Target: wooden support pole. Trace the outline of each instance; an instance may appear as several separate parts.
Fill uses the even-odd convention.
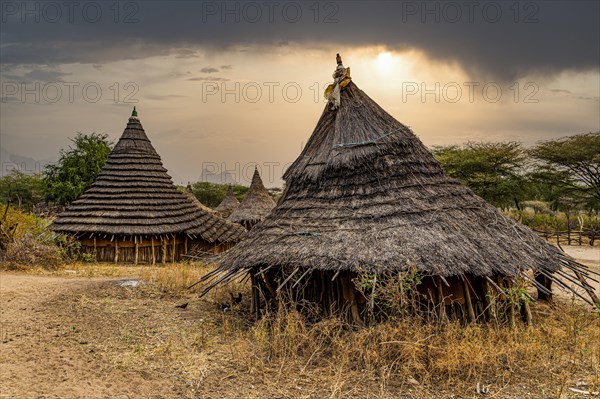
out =
[[[95,235],[94,237],[94,254],[97,260],[97,240]]]
[[[137,265],[139,260],[139,243],[136,236],[135,243],[135,255],[134,264]]]
[[[481,285],[483,293],[483,299],[482,297],[483,302],[484,310],[486,321],[490,322],[491,320],[495,319],[495,308],[494,310],[495,303],[492,291],[486,279],[481,279]]]
[[[151,237],[151,241],[152,257],[152,265],[155,265],[156,261],[155,255],[154,238],[155,237]]]
[[[448,317],[446,313],[445,301],[444,299],[442,282],[440,276],[436,276],[436,284],[437,292],[436,290],[437,296],[437,301],[439,308],[439,315],[440,321],[441,323],[445,323],[448,321]]]
[[[255,281],[254,293],[255,299],[255,315],[256,319],[260,319],[260,298],[259,281],[257,278]]]
[[[250,273],[251,291],[250,300],[251,298],[250,308],[250,312],[252,315],[255,311],[255,305],[256,307],[255,300],[254,290],[255,282],[255,275],[254,270],[250,270]]]
[[[186,234],[184,242],[184,252],[187,256],[188,250],[188,237]]]
[[[118,244],[118,240],[119,239],[115,240],[115,255],[114,262],[115,264],[118,263],[119,257]]]
[[[167,241],[165,237],[162,237],[162,258],[161,263],[164,264],[166,263],[167,251]]]
[[[507,299],[509,302],[509,316],[510,324],[512,328],[516,327],[516,313],[515,304],[513,298],[512,299],[510,294]],[[510,292],[511,285],[510,281],[506,281],[507,291],[508,292]]]
[[[343,294],[343,299],[349,302],[351,314],[352,322],[363,327],[364,323],[359,313],[358,304],[356,298],[356,290],[351,280],[350,275],[346,273],[341,279]]]
[[[175,261],[176,243],[176,237],[174,234],[173,238],[173,242],[171,258],[171,263],[174,263]]]
[[[258,279],[255,274],[253,268],[250,272],[251,288],[251,308],[250,310],[257,320],[260,316],[260,295],[258,287]]]
[[[463,287],[465,300],[467,311],[468,320],[472,323],[476,321],[476,318],[473,306],[471,299],[470,290],[469,284],[467,278],[463,276],[462,280],[463,282]]]
[[[524,311],[525,321],[528,326],[531,326],[532,324],[532,315],[529,303],[525,301],[523,301],[523,307]]]
[[[535,281],[549,292],[545,292],[537,288],[537,299],[539,300],[552,301],[552,280],[548,279],[546,276],[541,273],[534,274]]]
[[[375,302],[376,290],[377,278],[377,274],[375,274],[374,277],[373,281],[372,290],[369,303],[369,324],[373,324],[375,317],[374,318],[375,310]]]

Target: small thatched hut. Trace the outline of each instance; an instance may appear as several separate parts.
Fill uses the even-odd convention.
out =
[[[54,231],[76,236],[80,241],[84,251],[94,254],[98,261],[113,262],[154,263],[158,262],[177,261],[191,249],[201,248],[205,252],[218,253],[228,248],[241,239],[246,232],[242,226],[225,220],[195,204],[186,194],[179,191],[173,183],[145,132],[134,108],[133,112],[121,137],[110,154],[106,163],[97,179],[86,192],[57,217],[52,226]]]
[[[199,208],[204,211],[212,213],[215,211],[209,207],[205,205],[197,198],[193,192],[192,186],[189,182],[187,186],[186,185],[185,193],[192,202]]]
[[[233,189],[231,185],[230,185],[224,198],[220,203],[214,210],[218,215],[224,218],[227,218],[239,207],[240,203],[233,193]]]
[[[266,189],[263,183],[257,168],[255,168],[251,184],[249,189],[239,207],[232,212],[228,219],[233,222],[241,224],[249,230],[257,223],[263,220],[272,210],[276,205],[270,194]]]
[[[516,309],[521,308],[525,319],[530,320],[527,302],[520,302],[526,291],[511,289],[524,280],[538,288],[539,296],[550,295],[552,281],[562,286],[563,266],[580,274],[584,271],[570,258],[541,239],[530,229],[504,216],[457,180],[448,176],[430,152],[408,127],[397,121],[356,86],[339,59],[334,84],[327,92],[329,101],[316,127],[301,154],[285,173],[286,188],[277,206],[264,221],[254,227],[236,247],[222,255],[219,267],[204,280],[204,291],[249,272],[252,283],[252,310],[258,315],[265,304],[272,306],[284,295],[296,304],[319,310],[321,314],[340,314],[357,323],[385,312],[376,303],[381,289],[395,279],[400,284],[392,297],[401,300],[405,282],[413,276],[412,282],[416,283],[419,302],[415,309],[435,310],[433,314],[441,319],[454,317],[464,320],[486,320],[503,316],[515,320]],[[504,302],[506,313],[494,312],[495,297]],[[578,278],[572,278],[575,283],[585,286]]]

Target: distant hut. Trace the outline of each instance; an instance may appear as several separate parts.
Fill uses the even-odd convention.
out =
[[[489,320],[497,316],[514,321],[518,304],[504,299],[506,312],[494,315],[493,297],[500,302],[518,280],[525,279],[538,288],[538,296],[550,295],[552,281],[562,286],[561,277],[567,268],[582,274],[582,269],[569,257],[544,241],[528,228],[504,216],[457,180],[448,176],[430,152],[408,127],[397,121],[356,86],[340,59],[334,76],[335,84],[327,90],[329,101],[316,127],[301,154],[285,173],[286,187],[277,207],[235,247],[223,255],[218,268],[204,278],[203,294],[215,286],[248,273],[252,280],[251,310],[257,314],[267,304],[275,309],[282,295],[323,314],[337,314],[359,324],[371,315],[386,317],[374,300],[381,285],[395,278],[416,273],[420,276],[417,289],[421,304],[415,309],[434,309],[438,319]],[[358,275],[366,279],[366,286],[358,291],[356,283]],[[527,302],[522,302],[523,317],[530,321]],[[585,287],[585,283],[573,277],[573,281]]]
[[[214,209],[215,213],[224,218],[227,218],[239,207],[240,203],[237,198],[233,194],[233,189],[231,185],[228,188],[226,195],[219,205]]]
[[[233,222],[239,223],[249,230],[257,223],[263,220],[272,210],[276,205],[276,204],[269,193],[266,189],[263,183],[257,168],[256,167],[254,173],[250,187],[245,197],[237,209],[235,209],[228,219]]]
[[[196,206],[202,210],[207,212],[212,213],[215,211],[209,207],[205,205],[197,198],[193,192],[192,186],[189,182],[187,186],[186,185],[185,193],[188,197]]]
[[[121,137],[110,154],[106,163],[96,181],[54,221],[52,227],[54,231],[76,236],[82,244],[83,250],[94,255],[98,261],[111,262],[156,263],[177,261],[192,248],[200,248],[213,253],[221,252],[239,241],[245,233],[244,227],[225,220],[195,204],[189,197],[176,188],[146,134],[134,108],[133,112]]]

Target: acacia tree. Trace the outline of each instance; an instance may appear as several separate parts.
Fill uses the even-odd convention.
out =
[[[526,154],[519,142],[469,142],[462,146],[455,145],[443,147],[437,147],[433,149],[433,153],[449,175],[459,179],[477,194],[493,205],[504,208],[514,204],[518,209],[526,191],[526,180],[523,175],[526,158]]]
[[[113,142],[108,140],[108,135],[95,133],[87,134],[78,133],[75,137],[71,139],[72,145],[67,149],[61,150],[59,161],[55,164],[46,166],[44,174],[44,194],[46,201],[64,205],[70,203],[79,197],[96,179],[103,167],[113,146]]]
[[[5,204],[9,202],[18,208],[30,211],[42,200],[43,196],[42,190],[43,186],[42,177],[38,174],[27,174],[16,169],[9,174],[0,178],[0,202]]]
[[[575,135],[559,139],[542,142],[528,152],[536,160],[538,170],[548,172],[554,172],[556,176],[560,176],[560,183],[564,186],[584,197],[588,204],[600,204],[600,132]]]

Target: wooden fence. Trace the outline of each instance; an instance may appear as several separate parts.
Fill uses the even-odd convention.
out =
[[[548,241],[560,244],[573,245],[577,245],[579,246],[586,245],[592,246],[600,244],[600,229],[591,229],[575,230],[562,230],[564,231],[545,229],[546,230],[532,229],[540,236]]]

